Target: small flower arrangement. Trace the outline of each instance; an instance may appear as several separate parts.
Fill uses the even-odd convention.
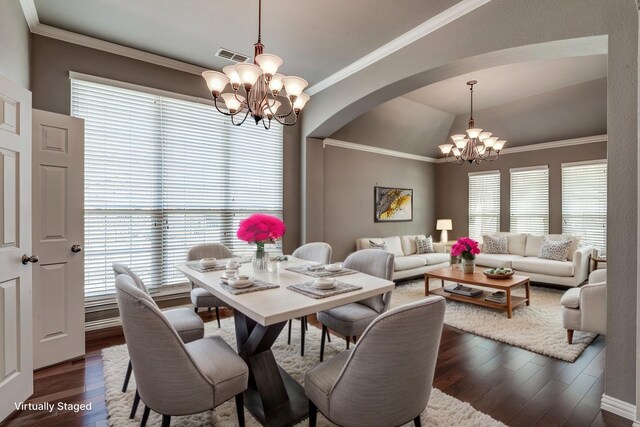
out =
[[[277,239],[281,237],[285,234],[286,230],[285,224],[278,218],[274,216],[263,214],[254,214],[240,222],[237,232],[237,237],[241,240],[251,243],[255,243],[259,247],[264,248],[265,243],[275,243]]]
[[[474,240],[467,237],[463,237],[458,239],[456,243],[451,247],[451,255],[461,258],[468,261],[475,260],[476,256],[480,251],[478,242]]]

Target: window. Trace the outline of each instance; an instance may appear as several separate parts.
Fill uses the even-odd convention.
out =
[[[581,236],[581,241],[594,246],[602,252],[606,252],[607,228],[607,164],[605,159],[593,162],[570,163],[562,165],[562,211],[563,233]]]
[[[549,176],[548,165],[533,167],[510,169],[510,231],[519,233],[544,234],[548,234],[549,228]]]
[[[72,83],[72,116],[85,119],[85,297],[112,298],[115,290],[111,263],[119,262],[129,265],[151,288],[185,282],[184,277],[174,268],[175,264],[185,259],[188,248],[196,243],[222,242],[233,251],[249,250],[247,244],[238,240],[234,234],[240,221],[255,212],[268,213],[282,218],[282,127],[276,125],[267,131],[261,126],[233,126],[211,106],[172,98],[74,79]]]
[[[480,240],[483,234],[498,232],[500,229],[500,171],[492,171],[491,172],[473,173],[469,173],[469,237]]]

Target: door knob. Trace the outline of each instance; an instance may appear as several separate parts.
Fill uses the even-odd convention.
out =
[[[80,245],[76,244],[75,244],[71,247],[71,251],[75,253],[81,252],[82,251],[82,247]]]
[[[26,265],[30,262],[33,263],[37,263],[39,260],[38,256],[33,255],[31,256],[26,255],[28,254],[24,254],[21,259],[23,264]]]

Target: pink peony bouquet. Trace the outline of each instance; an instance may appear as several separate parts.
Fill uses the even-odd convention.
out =
[[[456,243],[451,247],[451,255],[462,258],[466,260],[474,260],[476,256],[480,251],[478,242],[474,240],[467,237],[463,237],[458,239]]]
[[[285,224],[278,218],[274,216],[263,214],[254,214],[240,222],[237,232],[237,237],[241,240],[251,243],[255,243],[263,248],[265,243],[275,243],[277,239],[281,237],[285,234],[286,230]]]

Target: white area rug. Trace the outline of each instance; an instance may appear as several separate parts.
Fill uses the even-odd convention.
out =
[[[447,301],[445,316],[445,324],[459,329],[562,360],[573,362],[595,338],[595,334],[576,331],[573,338],[573,344],[569,345],[566,340],[566,331],[562,326],[562,308],[560,301],[564,291],[538,287],[531,287],[531,306],[519,306],[514,310],[512,319],[507,318],[506,312],[454,301]],[[393,293],[391,306],[396,306],[424,298],[424,280],[417,280],[398,284]],[[441,286],[440,280],[431,279],[430,290]],[[524,289],[518,289],[513,291],[514,295],[524,296]]]
[[[102,354],[109,422],[110,426],[138,426],[143,412],[143,403],[139,405],[138,412],[134,421],[128,418],[135,391],[135,381],[132,375],[127,393],[122,393],[121,389],[128,361],[128,353],[125,345],[103,349]],[[476,410],[470,405],[446,394],[437,389],[433,389],[427,408],[421,416],[423,426],[464,426],[483,427],[504,425],[485,414]],[[283,331],[273,347],[274,354],[280,365],[298,381],[303,384],[304,373],[319,363],[320,329],[310,326],[306,336],[305,357],[299,356],[300,322],[294,322],[291,345],[286,344],[286,327]],[[188,416],[172,417],[172,426],[237,426],[234,400],[222,404],[214,411]],[[222,329],[217,329],[215,322],[210,322],[205,325],[205,335],[220,335],[235,349],[235,335],[232,318],[222,319]],[[334,337],[331,343],[326,343],[324,358],[328,359],[344,349],[345,341]],[[161,417],[152,411],[148,424],[150,426],[160,425]],[[259,426],[258,422],[245,410],[245,415],[248,426]],[[332,426],[320,413],[318,417],[318,426]],[[308,425],[307,420],[299,425]],[[403,293],[403,298],[410,296]],[[413,426],[412,422],[406,426]]]

